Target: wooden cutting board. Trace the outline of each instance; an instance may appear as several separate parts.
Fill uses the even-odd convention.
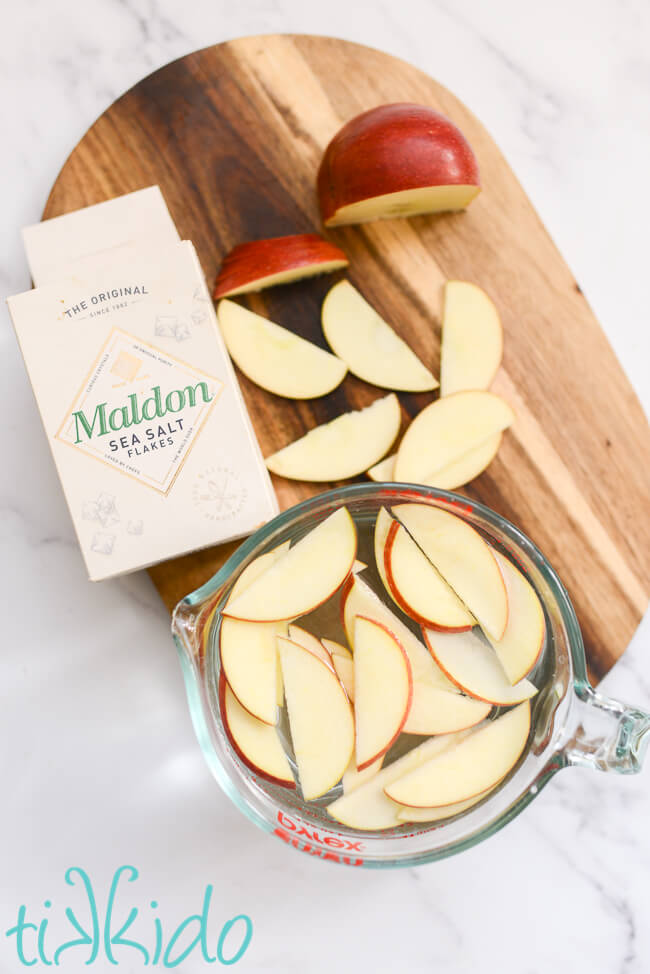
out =
[[[603,676],[625,649],[646,608],[650,581],[650,439],[643,411],[595,317],[524,192],[486,130],[459,100],[421,71],[381,52],[332,38],[275,35],[239,39],[188,55],[149,76],[120,98],[94,124],[73,151],[55,183],[43,214],[47,218],[158,182],[182,236],[194,240],[210,286],[223,255],[233,244],[250,239],[321,229],[315,194],[315,175],[324,147],[343,122],[365,109],[393,100],[426,103],[450,117],[467,136],[479,160],[483,191],[466,213],[370,224],[327,233],[351,258],[350,279],[438,375],[439,363],[441,286],[447,278],[471,280],[486,289],[500,309],[505,330],[504,364],[492,388],[516,409],[517,423],[506,435],[495,462],[465,490],[515,523],[539,545],[563,578],[581,621],[593,679]],[[265,456],[345,409],[364,406],[384,393],[350,376],[328,397],[296,404],[265,392],[238,376]],[[273,289],[246,299],[246,304],[326,348],[319,320],[320,303],[333,277]],[[168,607],[208,578],[237,545],[229,545],[176,559],[151,569],[150,575]],[[282,508],[332,485],[307,485],[274,478]],[[401,395],[405,421],[434,397],[430,395]]]

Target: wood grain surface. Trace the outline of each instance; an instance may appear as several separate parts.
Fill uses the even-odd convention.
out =
[[[483,191],[467,212],[350,227],[326,234],[350,256],[349,278],[413,347],[425,363],[439,375],[441,285],[448,278],[472,280],[490,293],[501,313],[505,331],[504,363],[492,388],[513,406],[518,417],[490,468],[465,490],[515,523],[539,545],[561,576],[573,600],[583,630],[592,678],[601,678],[624,651],[645,610],[650,586],[650,438],[644,413],[586,300],[522,189],[488,133],[462,103],[424,73],[379,51],[331,38],[277,35],[240,39],[193,53],[150,75],[119,99],[98,119],[71,154],[54,185],[43,216],[47,218],[158,182],[182,236],[194,240],[210,286],[225,251],[245,240],[321,229],[315,193],[315,175],[324,147],[342,123],[365,109],[390,101],[415,101],[437,108],[459,125],[478,155]],[[384,392],[350,376],[329,396],[297,404],[265,392],[238,374],[263,453],[267,455],[340,412],[368,404]],[[336,278],[328,277],[272,289],[244,299],[244,303],[325,348],[319,317],[321,299]],[[208,578],[236,546],[228,545],[180,558],[152,568],[150,575],[168,607]],[[273,479],[282,508],[332,485],[311,485]],[[401,395],[405,422],[435,395]]]

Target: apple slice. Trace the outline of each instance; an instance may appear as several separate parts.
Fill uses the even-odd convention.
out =
[[[503,349],[503,328],[496,308],[486,293],[475,284],[461,281],[449,281],[445,284],[441,353],[441,397],[465,390],[483,390],[488,388],[495,376],[501,361]]]
[[[474,479],[487,468],[494,458],[501,444],[502,434],[499,432],[491,436],[481,444],[473,448],[448,465],[425,476],[422,483],[428,486],[446,490],[454,490],[465,485]]]
[[[283,694],[275,638],[277,634],[287,635],[287,623],[254,623],[223,617],[219,631],[219,646],[221,666],[232,691],[241,705],[257,718],[268,724],[275,724],[277,719],[277,706],[282,704]],[[227,602],[232,601],[248,587],[289,549],[290,542],[286,542],[277,548],[254,559],[242,572],[233,586]]]
[[[492,550],[477,531],[465,521],[447,511],[428,504],[413,503],[397,505],[392,512],[403,525],[425,555],[479,623],[493,638],[501,639],[505,631],[508,617],[508,603],[506,590],[502,575]]]
[[[336,655],[341,656],[352,661],[352,654],[347,647],[336,641],[326,638],[322,638],[321,641],[324,647],[330,655],[332,661]]]
[[[257,774],[271,782],[295,789],[295,784],[289,763],[285,754],[276,728],[260,721],[253,716],[240,704],[230,688],[222,671],[219,681],[219,694],[220,708],[224,729],[231,745],[244,764]]]
[[[490,704],[422,682],[414,681],[413,692],[413,699],[409,714],[403,728],[403,733],[422,735],[433,735],[446,734],[473,727],[487,717],[492,708]]]
[[[510,711],[478,728],[460,743],[385,786],[386,795],[402,805],[418,807],[435,806],[446,806],[472,798],[484,792],[505,777],[519,759],[526,745],[530,730],[530,705],[527,701]]]
[[[341,384],[348,368],[341,360],[292,332],[230,300],[224,299],[219,302],[217,311],[220,328],[230,356],[245,375],[258,386],[274,394],[294,399],[307,399],[325,395]]]
[[[396,454],[392,454],[380,461],[376,464],[369,468],[366,472],[370,479],[376,482],[391,482],[393,478]]]
[[[445,734],[472,727],[486,718],[492,709],[492,705],[457,693],[450,692],[425,682],[414,680],[411,707],[401,732],[418,735],[432,735]],[[354,703],[354,670],[352,658],[333,655],[332,662],[350,700]]]
[[[405,823],[413,823],[417,822],[430,823],[452,817],[468,810],[481,801],[494,790],[495,786],[475,796],[464,801],[443,806],[439,806],[416,808],[403,806],[397,814],[399,821]]]
[[[357,541],[355,525],[347,509],[342,507],[329,516],[302,538],[237,597],[224,607],[222,615],[251,621],[266,622],[297,618],[314,609],[332,595],[349,575],[355,558]]]
[[[429,391],[438,387],[439,383],[410,348],[381,317],[356,289],[345,279],[332,286],[325,299],[321,311],[323,332],[330,347],[336,356],[347,364],[349,371],[366,382],[388,389],[411,392]]]
[[[361,410],[344,413],[327,423],[316,427],[305,435],[266,459],[266,466],[273,472],[287,478],[308,481],[333,481],[347,479],[364,471],[388,451],[398,434],[401,422],[400,404],[395,394],[392,393]]]
[[[480,191],[478,165],[471,147],[458,128],[447,118],[427,106],[409,103],[394,103],[380,106],[358,115],[341,128],[328,145],[319,169],[317,182],[321,215],[326,227],[465,208]]]
[[[246,242],[235,246],[224,258],[214,288],[213,299],[258,291],[273,286],[337,270],[347,266],[349,262],[342,250],[316,234],[299,234]]]
[[[384,790],[388,785],[459,743],[467,736],[468,732],[462,732],[428,739],[395,761],[383,768],[368,781],[337,799],[326,807],[328,814],[341,823],[353,829],[366,830],[385,830],[402,824],[397,816],[403,809],[388,797]]]
[[[354,703],[355,696],[354,691],[354,666],[353,659],[336,654],[331,658],[334,669],[350,701]]]
[[[279,637],[278,641],[291,734],[302,793],[306,802],[315,799],[327,792],[340,780],[348,765],[354,749],[355,732],[352,708],[342,687],[332,668],[308,651],[287,639]]]
[[[334,668],[332,659],[329,653],[318,638],[297,625],[293,624],[288,626],[288,638],[293,642],[311,652],[325,663],[331,668]]]
[[[382,624],[358,615],[355,622],[354,680],[355,706],[355,749],[357,770],[362,770],[388,751],[397,738],[407,718],[412,699],[413,685],[411,668],[407,654],[395,636]]]
[[[383,506],[379,511],[375,522],[374,539],[374,553],[377,570],[384,587],[393,600],[396,601],[394,596],[390,588],[386,571],[385,554],[385,549],[392,526],[395,522],[386,509]]]
[[[399,482],[417,483],[459,460],[470,450],[483,444],[487,439],[508,427],[514,420],[514,415],[510,407],[499,397],[484,391],[465,391],[439,399],[429,405],[418,414],[407,429],[399,448],[395,462],[394,479]]]
[[[291,542],[287,541],[272,550],[261,555],[256,558],[246,566],[234,583],[228,598],[226,602],[230,602],[270,567],[276,561],[289,550]]]
[[[414,681],[427,683],[452,692],[458,692],[456,687],[448,680],[434,661],[429,651],[417,637],[379,598],[365,581],[358,576],[353,576],[345,585],[342,592],[342,619],[348,642],[354,651],[355,645],[355,620],[357,615],[364,616],[384,625],[390,632],[394,634],[407,653]]]
[[[342,780],[343,793],[348,794],[353,791],[362,784],[366,783],[371,779],[381,770],[384,758],[383,754],[374,762],[361,771],[357,771],[354,755],[344,774]]]
[[[438,664],[448,677],[453,682],[464,692],[478,700],[482,700],[494,705],[508,706],[528,699],[537,693],[535,686],[527,679],[523,679],[513,686],[509,681],[495,651],[476,630],[462,633],[445,633],[427,629],[423,629],[424,638]]]
[[[416,621],[431,628],[457,632],[471,629],[475,620],[453,590],[418,546],[401,523],[392,521],[384,549],[385,573],[389,591],[402,610]]]
[[[535,666],[543,647],[546,628],[544,614],[540,601],[533,587],[512,562],[495,550],[494,554],[505,582],[509,606],[508,622],[503,637],[499,640],[494,640],[487,635],[511,684],[516,684],[526,676]]]
[[[473,448],[456,460],[444,467],[424,476],[418,482],[424,485],[446,490],[454,490],[470,482],[486,469],[495,457],[501,443],[502,433],[496,433],[491,436],[480,445]],[[391,482],[395,481],[394,472],[396,455],[393,454],[372,467],[367,471],[367,475],[374,481],[381,482]]]
[[[222,669],[230,687],[241,705],[258,719],[268,724],[275,724],[277,719],[277,706],[279,695],[277,684],[278,674],[276,636],[280,633],[286,634],[286,624],[251,622],[228,618],[222,618],[219,634],[219,646]]]

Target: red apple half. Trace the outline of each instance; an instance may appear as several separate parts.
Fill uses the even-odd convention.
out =
[[[214,299],[261,290],[275,285],[292,282],[300,279],[334,271],[347,266],[349,262],[342,250],[316,234],[299,234],[246,242],[235,246],[224,258],[215,285],[213,295]]]
[[[425,213],[464,209],[480,191],[478,165],[471,147],[461,132],[449,119],[427,106],[410,103],[380,105],[353,118],[336,134],[327,147],[319,169],[317,185],[321,215],[326,227],[397,217],[408,217]]]

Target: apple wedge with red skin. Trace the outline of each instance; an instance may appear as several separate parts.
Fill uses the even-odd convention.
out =
[[[492,709],[492,705],[462,694],[443,689],[428,682],[414,678],[412,698],[407,718],[402,728],[402,733],[423,736],[446,734],[463,730],[474,726],[486,718]],[[355,702],[354,665],[352,656],[344,656],[337,653],[332,655],[332,662],[342,684],[351,702]]]
[[[386,571],[385,551],[392,525],[395,523],[393,519],[385,507],[381,507],[379,511],[375,522],[374,537],[374,552],[377,571],[386,591],[395,602],[396,600],[390,588]]]
[[[413,678],[408,656],[404,648],[393,633],[384,624],[358,615],[355,622],[354,678],[355,710],[355,749],[357,770],[362,771],[387,752],[399,735],[408,716],[413,694]]]
[[[350,793],[360,786],[366,783],[376,775],[382,768],[384,757],[383,755],[361,771],[357,771],[354,755],[344,774],[341,782],[344,796]]]
[[[511,561],[495,550],[494,554],[505,582],[509,606],[508,622],[503,637],[498,641],[487,635],[511,684],[515,684],[522,680],[535,666],[543,648],[546,629],[544,614],[540,601],[535,591],[523,574]]]
[[[297,618],[313,610],[333,595],[350,574],[355,561],[357,541],[356,528],[347,508],[342,507],[330,515],[296,543],[237,597],[227,603],[222,612],[223,616],[257,622],[269,622]]]
[[[317,234],[310,233],[284,236],[246,242],[235,246],[224,258],[215,285],[213,295],[214,299],[257,291],[273,286],[335,271],[348,266],[349,261],[341,249]]]
[[[459,633],[446,633],[423,628],[423,636],[435,660],[447,677],[464,693],[477,700],[500,706],[510,706],[531,698],[538,692],[535,686],[525,678],[514,685],[510,683],[494,649],[476,630]]]
[[[422,642],[405,624],[379,597],[365,581],[357,575],[349,577],[342,589],[341,602],[341,619],[350,647],[355,650],[355,621],[357,616],[364,616],[384,625],[395,636],[406,652],[410,663],[414,682],[414,697],[416,697],[419,684],[425,683],[454,694],[458,693],[456,686],[447,679],[435,662],[430,652]]]
[[[457,515],[433,505],[421,503],[403,503],[392,508],[392,514],[406,529],[423,553],[481,626],[495,639],[501,639],[505,632],[508,616],[508,602],[505,584],[492,549],[476,529]]]
[[[482,794],[502,780],[516,764],[525,748],[529,736],[531,719],[530,705],[527,701],[492,721],[488,721],[472,732],[455,746],[444,751],[418,767],[386,785],[384,790],[387,796],[402,806],[421,807],[451,806]]]
[[[255,773],[271,783],[294,789],[296,785],[276,728],[259,720],[249,713],[239,702],[230,688],[222,671],[219,678],[219,706],[225,732],[230,744],[242,762]]]
[[[459,129],[447,118],[430,107],[412,103],[394,103],[379,106],[363,113],[348,121],[331,140],[325,151],[318,173],[317,185],[321,216],[326,227],[390,218],[414,216],[420,214],[464,209],[480,191],[478,163],[471,147]]]
[[[442,329],[440,393],[443,397],[460,391],[488,389],[500,366],[503,350],[503,329],[497,309],[487,294],[473,283],[461,281],[447,281],[445,285]]]
[[[475,621],[462,602],[400,523],[394,520],[390,527],[384,550],[385,574],[390,593],[402,610],[417,622],[433,629],[451,632],[462,632],[472,628]]]
[[[364,407],[340,414],[332,420],[315,427],[301,437],[265,459],[266,466],[271,472],[289,479],[317,482],[328,482],[351,478],[364,471],[371,463],[375,462],[389,450],[398,435],[401,423],[401,405],[394,392]]]
[[[301,788],[305,801],[316,799],[327,792],[339,782],[348,766],[354,750],[355,733],[353,711],[346,694],[333,669],[312,653],[290,640],[278,636],[278,642],[290,728]]]
[[[286,635],[287,627],[285,622],[257,623],[223,617],[219,630],[219,649],[221,666],[230,687],[240,704],[255,717],[268,724],[275,724],[277,719],[277,707],[282,704],[283,694],[275,637],[279,634]],[[288,551],[290,542],[286,542],[275,549],[259,556],[246,566],[236,581],[227,600],[227,604],[235,599],[273,564]]]
[[[404,808],[388,798],[386,792],[390,784],[462,742],[470,732],[464,731],[458,733],[431,737],[396,760],[379,770],[367,780],[360,782],[357,787],[345,789],[343,795],[327,806],[327,811],[330,816],[342,824],[354,829],[363,830],[383,830],[397,827],[403,824],[397,816]]]

